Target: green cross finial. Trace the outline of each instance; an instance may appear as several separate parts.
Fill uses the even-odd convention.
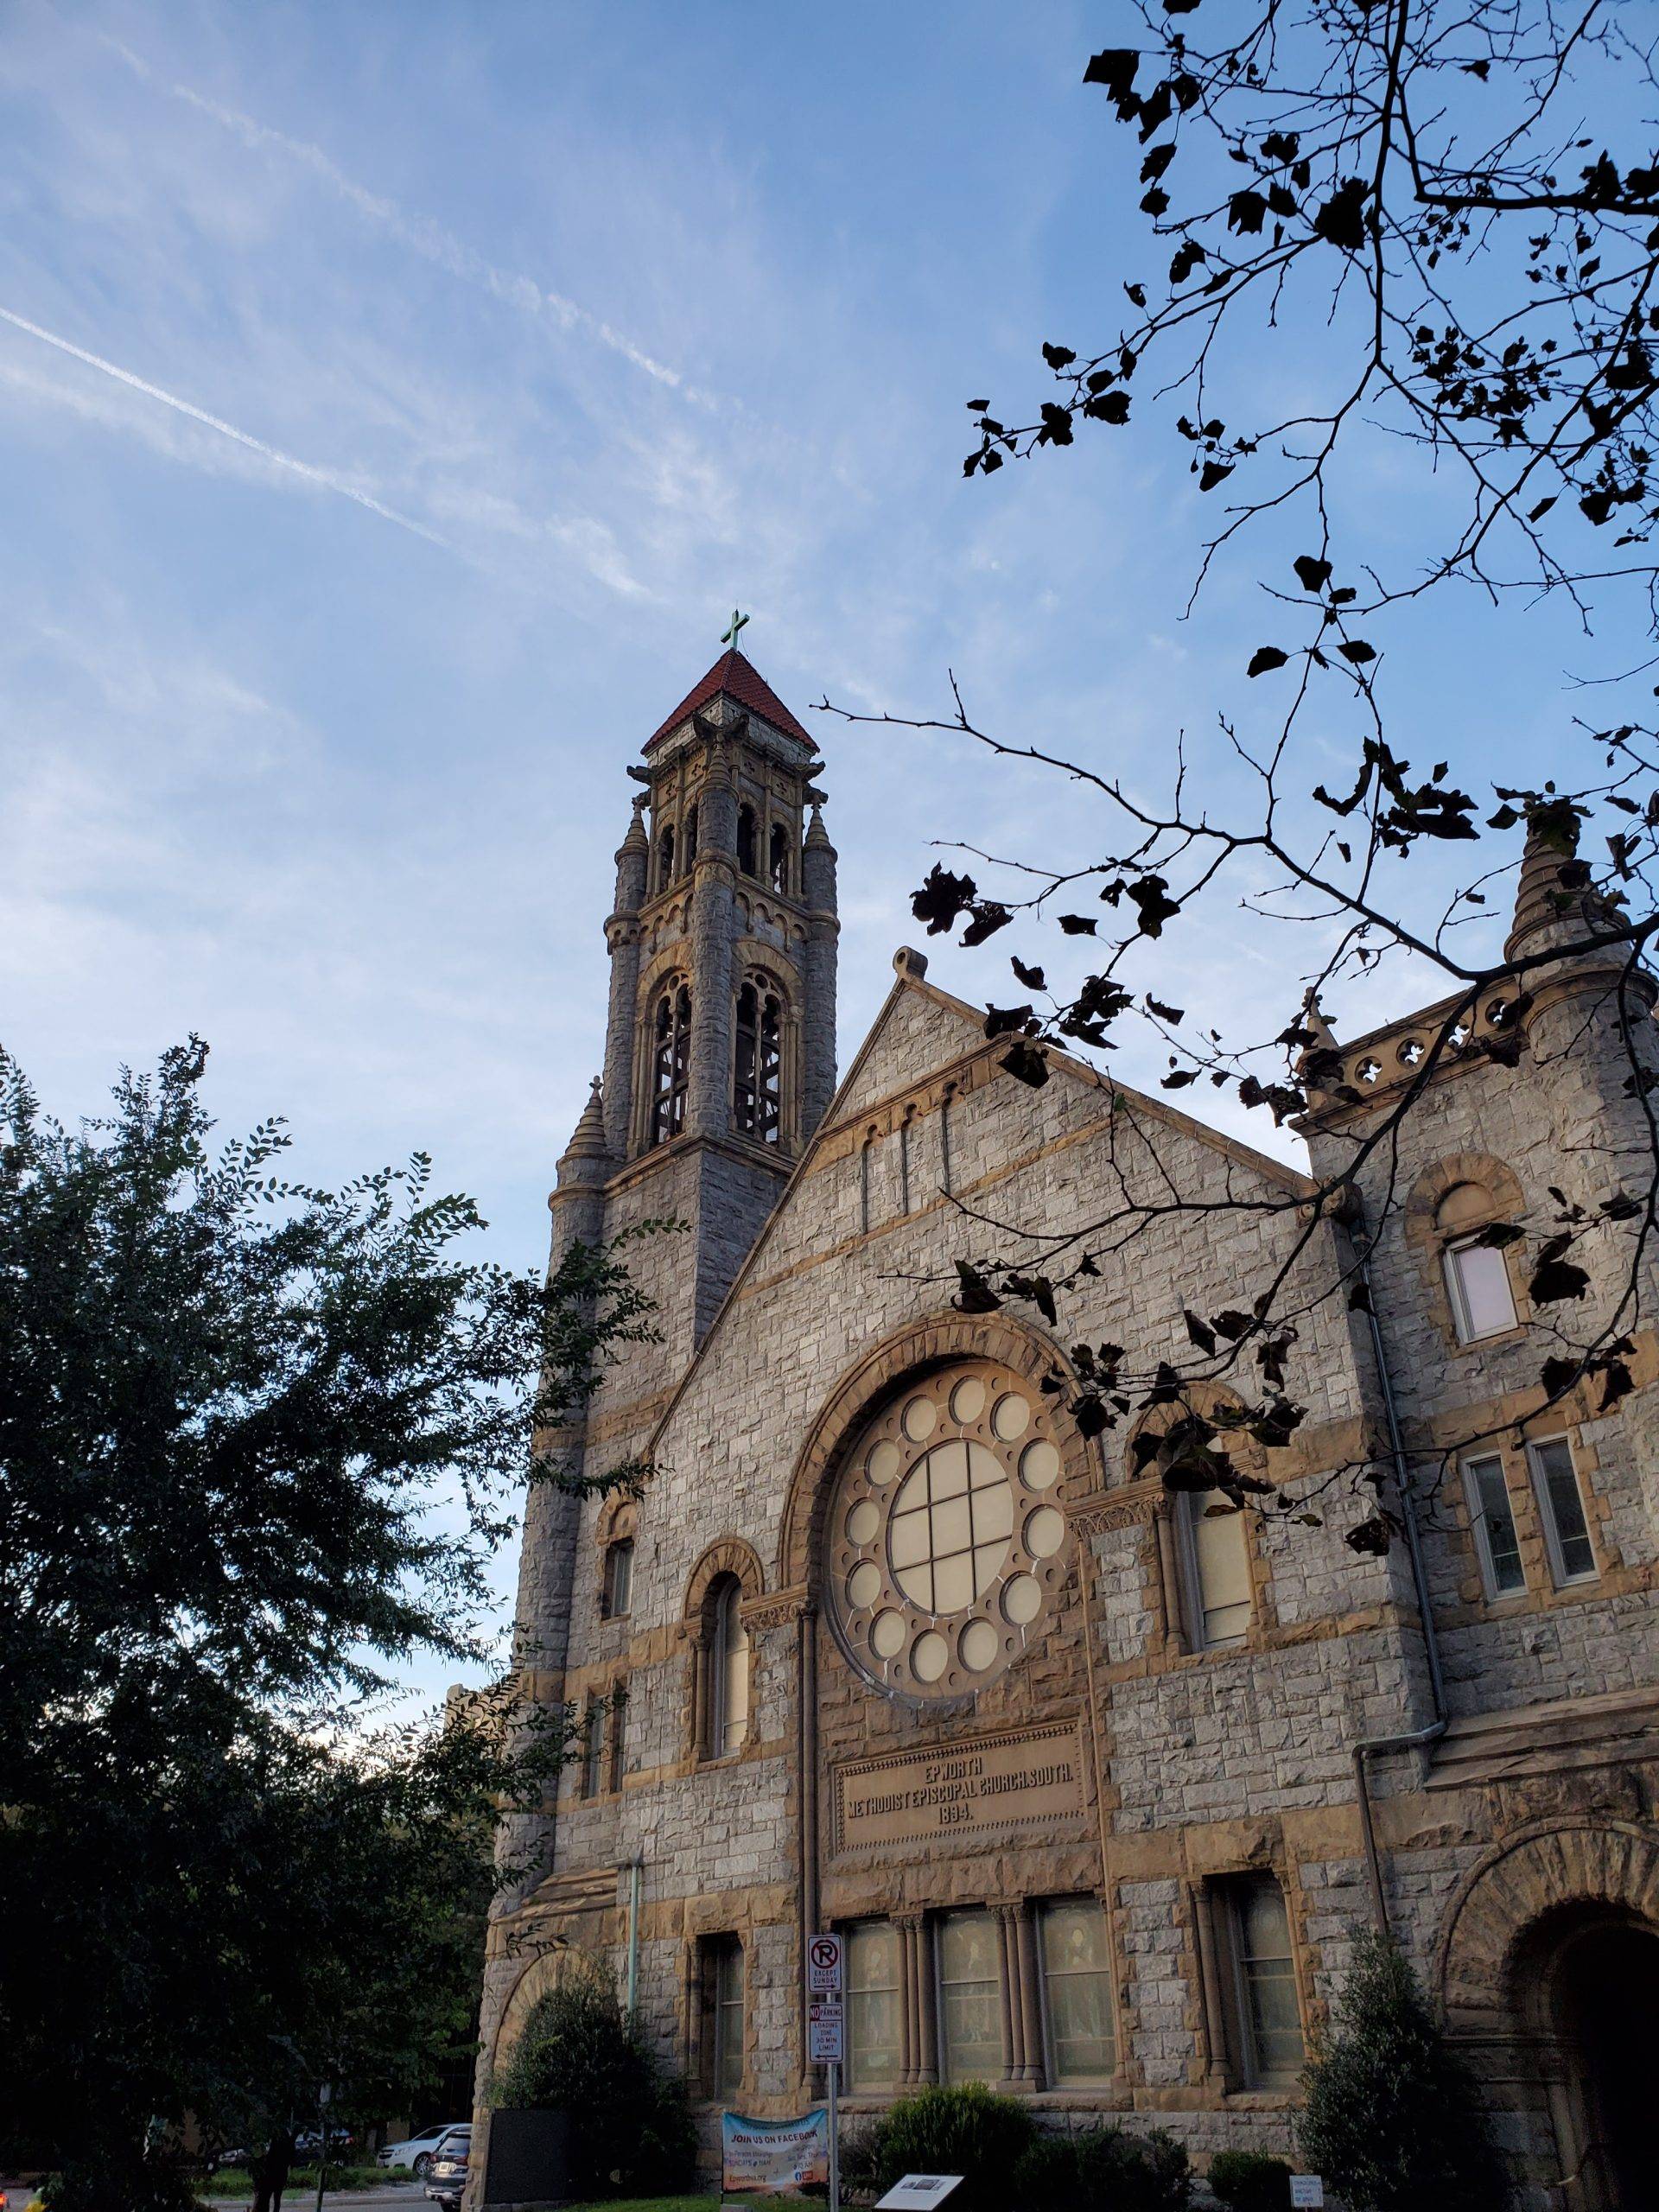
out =
[[[751,618],[734,608],[730,626],[722,635],[721,642],[728,644],[735,651],[739,645],[739,632],[747,625]]]

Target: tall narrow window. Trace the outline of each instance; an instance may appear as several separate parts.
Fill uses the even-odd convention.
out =
[[[942,1096],[939,1112],[940,1119],[940,1145],[943,1192],[948,1196],[952,1192],[951,1112],[955,1093],[955,1085],[947,1085]]]
[[[583,1718],[582,1796],[587,1798],[597,1797],[603,1785],[607,1700],[596,1695],[588,1698]]]
[[[688,985],[677,982],[670,985],[658,998],[653,1020],[652,1093],[651,1105],[651,1142],[655,1145],[679,1135],[683,1126],[688,1087],[691,1003]]]
[[[710,1653],[709,1751],[713,1757],[724,1757],[742,1748],[748,1729],[750,1645],[748,1631],[741,1617],[742,1591],[735,1577],[727,1576],[717,1586],[714,1611],[714,1631]]]
[[[769,842],[769,879],[772,890],[787,896],[791,890],[791,842],[788,829],[782,823],[774,823],[771,830]]]
[[[1286,2088],[1294,2083],[1305,2057],[1287,1911],[1282,1890],[1270,1875],[1236,1878],[1219,1885],[1232,1999],[1231,2040],[1239,2075],[1247,2087]]]
[[[1529,1445],[1528,1451],[1542,1521],[1553,1578],[1558,1586],[1595,1579],[1598,1570],[1571,1449],[1565,1437]]]
[[[872,1224],[872,1158],[874,1139],[873,1132],[868,1134],[861,1147],[859,1165],[860,1189],[860,1229],[867,1234]]]
[[[609,1710],[609,1762],[608,1787],[613,1793],[621,1790],[626,1765],[626,1726],[629,1700],[626,1686],[619,1684],[613,1691]]]
[[[848,2087],[858,2092],[896,2087],[902,2067],[901,1944],[898,1929],[891,1923],[874,1921],[860,1923],[848,1932],[845,1947],[848,2042]]]
[[[1253,1609],[1245,1517],[1219,1491],[1184,1493],[1180,1519],[1185,1559],[1189,1634],[1194,1648],[1211,1649],[1238,1644],[1249,1631]]]
[[[676,842],[673,827],[669,824],[664,826],[659,834],[658,849],[658,890],[665,889],[672,880],[674,874]]]
[[[943,2076],[947,2082],[995,2082],[1002,2074],[1000,1954],[995,1924],[989,1912],[976,1910],[944,1915],[937,1926],[939,2037]]]
[[[705,1939],[703,1962],[703,2041],[702,2069],[706,2087],[712,2096],[727,2103],[741,2094],[744,2071],[744,1961],[742,1947],[735,1935]]]
[[[686,817],[684,843],[681,861],[682,872],[689,873],[694,866],[697,855],[699,830],[699,808],[694,804],[690,810]]]
[[[630,1611],[633,1555],[632,1539],[624,1538],[612,1543],[607,1548],[606,1555],[603,1608],[605,1618],[614,1618],[625,1616]]]
[[[771,1145],[781,1141],[782,1039],[781,998],[771,977],[760,973],[746,980],[737,995],[733,1116],[736,1129]]]
[[[737,827],[737,857],[740,872],[746,876],[754,878],[758,875],[756,820],[753,808],[746,804],[739,808]]]
[[[1468,1508],[1484,1583],[1488,1598],[1497,1599],[1525,1590],[1526,1580],[1501,1453],[1494,1453],[1465,1461],[1463,1470]]]
[[[907,1108],[899,1129],[899,1147],[901,1211],[906,1216],[911,1211],[911,1152],[912,1110]]]
[[[1104,1910],[1096,1899],[1079,1899],[1046,1904],[1041,1912],[1044,2005],[1049,2081],[1054,2085],[1104,2082],[1114,2072],[1116,2054],[1110,1967]]]

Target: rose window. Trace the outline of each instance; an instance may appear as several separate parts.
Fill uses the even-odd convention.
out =
[[[864,1430],[850,1452],[832,1509],[829,1535],[832,1611],[844,1643],[863,1671],[883,1686],[927,1697],[959,1696],[982,1687],[1015,1659],[1031,1639],[1058,1581],[1067,1524],[1055,1497],[1063,1462],[1039,1392],[1010,1371],[988,1363],[946,1369],[907,1386]]]

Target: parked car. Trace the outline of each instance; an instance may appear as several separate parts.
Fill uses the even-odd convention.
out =
[[[376,2154],[381,2165],[408,2167],[423,2180],[429,2171],[433,2158],[447,2136],[461,2131],[464,2123],[445,2123],[385,2145]]]
[[[459,2212],[467,2182],[471,2135],[471,2126],[454,2127],[447,2133],[432,2158],[426,2179],[425,2196],[443,2208],[443,2212]]]

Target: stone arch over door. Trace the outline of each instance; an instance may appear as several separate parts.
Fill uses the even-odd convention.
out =
[[[1632,2158],[1648,2159],[1643,2094],[1630,2080],[1633,2060],[1643,2075],[1659,2068],[1659,1831],[1631,1821],[1587,1817],[1538,1822],[1509,1838],[1471,1871],[1453,1897],[1440,1946],[1438,1980],[1451,2031],[1462,2042],[1519,2150],[1526,2178],[1554,2192],[1552,2200],[1579,2212],[1625,2212]]]
[[[537,2004],[572,1975],[586,1974],[608,1981],[611,1969],[603,1960],[579,1946],[562,1940],[542,1950],[527,1962],[513,1985],[504,2006],[494,2040],[493,2063],[497,2070],[505,2063]]]

